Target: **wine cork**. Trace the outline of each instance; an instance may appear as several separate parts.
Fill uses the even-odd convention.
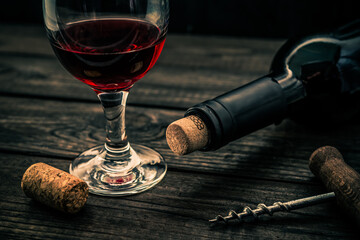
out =
[[[174,122],[169,125],[166,132],[166,136],[167,142],[171,150],[176,154],[180,155],[184,155],[203,148],[208,144],[210,136],[208,129],[205,124],[201,118],[195,115],[191,115],[184,118],[178,120]]]
[[[43,163],[36,163],[29,167],[24,174],[21,183],[21,188],[27,196],[55,209],[68,213],[75,213],[81,210],[87,200],[89,189],[86,183],[82,180],[66,172]]]

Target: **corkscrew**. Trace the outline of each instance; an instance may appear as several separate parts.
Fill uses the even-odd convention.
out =
[[[290,201],[284,203],[280,202],[276,202],[270,206],[267,206],[263,203],[258,204],[256,209],[252,209],[248,206],[244,208],[242,212],[238,213],[232,209],[226,217],[219,215],[215,218],[208,221],[212,224],[223,223],[227,224],[232,220],[236,220],[239,222],[243,222],[246,218],[251,217],[255,220],[259,219],[259,216],[266,214],[272,216],[274,212],[284,211],[288,212],[292,210],[298,209],[329,201],[336,198],[341,207],[349,213],[353,215],[357,218],[359,225],[360,213],[360,175],[353,169],[345,163],[342,156],[338,150],[333,147],[325,146],[314,151],[310,158],[309,166],[314,175],[320,178],[331,192],[314,196],[299,199]]]

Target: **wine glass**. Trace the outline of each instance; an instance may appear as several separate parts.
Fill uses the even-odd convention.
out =
[[[100,195],[117,196],[134,194],[147,190],[159,182],[165,175],[167,166],[162,156],[157,152],[147,147],[134,144],[129,144],[125,130],[125,111],[126,101],[130,90],[136,81],[143,77],[155,64],[163,48],[167,31],[169,14],[169,5],[167,0],[43,0],[43,14],[48,37],[55,53],[61,63],[74,77],[90,86],[96,93],[101,102],[106,120],[106,140],[105,144],[91,148],[78,156],[70,165],[70,173],[84,180],[89,186],[90,192]]]

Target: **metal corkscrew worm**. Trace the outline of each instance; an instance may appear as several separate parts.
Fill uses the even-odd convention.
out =
[[[216,223],[223,222],[227,224],[230,220],[234,220],[235,219],[239,221],[239,222],[243,222],[245,218],[249,217],[253,217],[256,221],[260,215],[269,214],[267,215],[272,216],[274,212],[284,211],[289,212],[289,211],[309,206],[318,204],[329,200],[335,198],[335,192],[331,192],[329,193],[323,194],[315,196],[289,201],[284,203],[280,202],[275,202],[272,206],[267,206],[262,203],[258,204],[257,209],[251,209],[249,206],[245,207],[241,213],[238,213],[233,210],[229,212],[228,216],[223,216],[219,215],[214,219],[209,220],[209,222],[214,224]]]

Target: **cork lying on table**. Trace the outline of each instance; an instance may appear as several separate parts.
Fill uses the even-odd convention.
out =
[[[24,192],[27,196],[36,200],[46,205],[61,211],[69,213],[75,213],[81,210],[87,200],[89,189],[86,183],[82,180],[66,172],[43,163],[36,163],[29,167],[24,174],[21,182],[21,186]]]
[[[167,142],[171,150],[175,153],[179,155],[184,155],[203,148],[208,144],[209,140],[209,132],[205,124],[202,119],[195,115],[191,115],[184,118],[178,120],[174,122],[169,125],[166,132],[166,136]]]

